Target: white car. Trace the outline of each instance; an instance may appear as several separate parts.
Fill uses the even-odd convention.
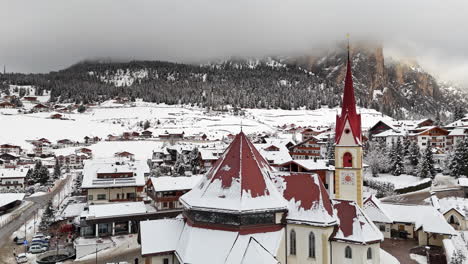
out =
[[[39,253],[43,253],[43,252],[47,251],[48,248],[44,246],[38,244],[34,244],[36,245],[33,245],[29,248],[29,252],[35,254]]]
[[[26,254],[24,253],[22,253],[16,256],[16,263],[19,264],[28,263],[28,259]]]
[[[33,238],[33,240],[36,239],[46,240],[46,241],[50,240],[51,236],[47,236],[41,233],[36,233]]]

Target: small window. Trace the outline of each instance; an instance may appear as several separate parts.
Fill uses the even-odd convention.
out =
[[[290,255],[296,255],[296,234],[294,230],[291,230],[290,235]]]
[[[368,260],[372,259],[372,249],[370,248],[368,248],[367,253],[367,258]]]
[[[309,257],[311,258],[315,258],[315,236],[313,232],[310,232],[309,237]]]
[[[345,258],[350,259],[352,259],[352,250],[350,246],[347,246],[345,249]]]
[[[450,224],[455,224],[455,219],[453,215],[451,215],[449,221]]]
[[[106,194],[98,194],[97,196],[97,200],[106,200]]]
[[[386,228],[385,225],[379,225],[379,227],[380,231],[385,232]]]
[[[169,259],[168,258],[164,258],[163,260],[163,264],[169,264]]]

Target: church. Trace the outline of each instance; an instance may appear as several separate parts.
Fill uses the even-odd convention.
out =
[[[243,132],[238,133],[227,149],[196,187],[182,196],[179,201],[184,207],[183,214],[174,219],[165,219],[140,222],[141,252],[147,264],[177,264],[181,263],[204,264],[217,264],[228,263],[232,264],[275,263],[290,264],[313,263],[380,263],[380,244],[384,236],[361,209],[363,202],[363,182],[361,117],[356,110],[350,59],[348,54],[347,68],[341,114],[336,118],[334,194],[329,194],[319,176],[315,174],[282,172],[274,170],[261,155]]]

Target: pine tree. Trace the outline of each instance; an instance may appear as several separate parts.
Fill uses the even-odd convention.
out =
[[[332,139],[331,140],[330,135],[328,135],[327,141],[326,158],[332,160],[335,158],[334,155],[334,143]]]
[[[59,179],[61,175],[61,168],[59,163],[58,160],[56,160],[54,168],[53,177],[55,179]]]
[[[463,264],[465,262],[466,258],[466,257],[460,249],[457,249],[453,254],[449,264]]]
[[[418,146],[417,142],[413,141],[410,145],[408,150],[408,154],[407,156],[409,161],[411,165],[416,166],[417,166],[421,155],[419,146]]]
[[[457,177],[457,178],[463,175],[468,176],[468,137],[465,137],[465,139],[461,141],[458,142],[455,148],[450,165],[451,175]]]
[[[396,144],[394,144],[393,143],[390,157],[391,161],[391,171],[393,175],[398,176],[404,173],[403,154],[404,151],[401,142],[400,138],[398,138]]]
[[[146,120],[143,126],[143,129],[146,130],[149,128],[150,128],[150,122],[147,120]]]
[[[425,150],[424,153],[421,158],[418,165],[418,176],[422,178],[434,178],[436,172],[434,168],[434,162],[432,153],[432,149],[429,145]]]

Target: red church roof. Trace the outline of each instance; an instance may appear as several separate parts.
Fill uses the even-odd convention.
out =
[[[287,220],[294,223],[304,223],[312,225],[325,226],[335,225],[337,222],[333,208],[332,202],[322,182],[317,174],[299,173],[292,173],[289,175],[281,175],[276,178],[276,184],[283,196],[289,203]]]
[[[344,92],[342,102],[342,108],[341,115],[337,115],[336,120],[335,143],[339,143],[341,137],[344,131],[347,121],[348,121],[356,144],[360,144],[362,132],[361,131],[361,118],[360,114],[357,114],[356,107],[356,100],[355,102],[352,74],[350,58],[348,50],[347,72],[346,72]]]
[[[201,210],[209,210],[232,211],[241,212],[254,211],[282,210],[287,208],[287,203],[275,187],[270,177],[271,169],[268,163],[260,154],[242,131],[234,139],[223,155],[206,175],[197,187],[196,187],[179,199],[187,208],[197,208]]]

